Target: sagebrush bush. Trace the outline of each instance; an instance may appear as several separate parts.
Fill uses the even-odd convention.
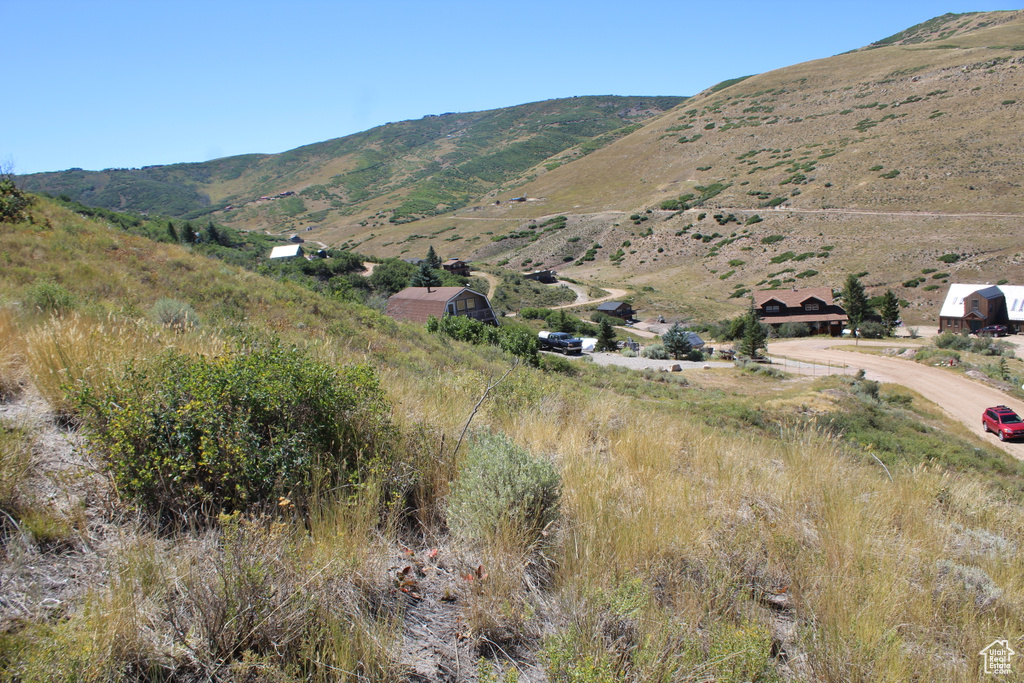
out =
[[[778,336],[782,338],[789,338],[806,337],[810,335],[811,331],[810,327],[806,323],[800,322],[790,322],[786,323],[783,323],[779,328]]]
[[[669,355],[662,344],[652,344],[643,348],[642,353],[643,357],[651,359],[661,360],[665,360],[669,359]]]
[[[458,535],[468,540],[487,540],[492,538],[507,525],[536,536],[557,519],[560,499],[560,477],[549,460],[534,456],[502,434],[481,433],[474,437],[451,491],[447,506],[449,527]]]
[[[150,313],[152,319],[163,326],[171,328],[176,331],[186,331],[199,326],[199,320],[198,316],[190,304],[171,298],[161,298],[152,307]]]
[[[875,321],[864,321],[858,328],[858,333],[863,337],[869,339],[880,339],[886,337],[888,332],[887,328],[882,323]]]
[[[190,356],[173,349],[129,369],[106,389],[79,385],[76,396],[94,448],[100,453],[120,489],[147,509],[177,515],[240,510],[284,495],[299,505],[318,488],[329,488],[376,465],[389,435],[388,408],[374,371],[366,365],[334,369],[278,342],[250,345],[242,342],[221,358]]]

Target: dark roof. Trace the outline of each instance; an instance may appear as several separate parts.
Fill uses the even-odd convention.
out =
[[[754,302],[756,307],[760,308],[771,300],[775,300],[787,307],[801,307],[808,299],[815,298],[820,300],[827,306],[833,305],[833,293],[829,286],[798,289],[761,290],[754,293]]]
[[[995,299],[1005,296],[998,286],[991,286],[986,288],[978,290],[974,293],[979,295],[987,299]]]
[[[607,301],[599,305],[597,309],[598,311],[609,310],[617,310],[623,306],[628,306],[630,305],[624,302],[614,301]]]

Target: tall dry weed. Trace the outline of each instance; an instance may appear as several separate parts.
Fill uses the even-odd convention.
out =
[[[37,389],[58,414],[69,416],[75,412],[67,390],[73,387],[84,387],[94,391],[114,381],[128,365],[152,356],[168,346],[181,346],[197,353],[217,355],[223,351],[224,342],[217,334],[183,335],[149,325],[144,321],[126,321],[110,315],[105,319],[97,319],[78,314],[65,317],[55,317],[26,335],[26,356],[29,373]]]
[[[27,376],[24,355],[24,339],[14,311],[8,308],[0,308],[0,402],[9,400],[16,397],[22,392]]]

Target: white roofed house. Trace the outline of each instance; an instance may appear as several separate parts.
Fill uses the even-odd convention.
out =
[[[940,311],[939,332],[975,332],[984,327],[997,324],[1006,325],[1012,333],[1024,330],[1024,286],[1015,285],[965,284],[954,284],[950,286]]]

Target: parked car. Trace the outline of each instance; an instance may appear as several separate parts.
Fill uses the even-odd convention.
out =
[[[980,329],[977,334],[980,336],[985,335],[995,337],[1001,337],[1006,336],[1009,332],[1008,328],[1003,325],[990,325]]]
[[[541,332],[538,336],[538,342],[541,350],[560,351],[565,354],[582,354],[582,340],[567,333],[555,332]]]
[[[983,413],[982,420],[983,431],[996,433],[1001,441],[1024,436],[1024,422],[1016,412],[1004,405],[987,408]]]

